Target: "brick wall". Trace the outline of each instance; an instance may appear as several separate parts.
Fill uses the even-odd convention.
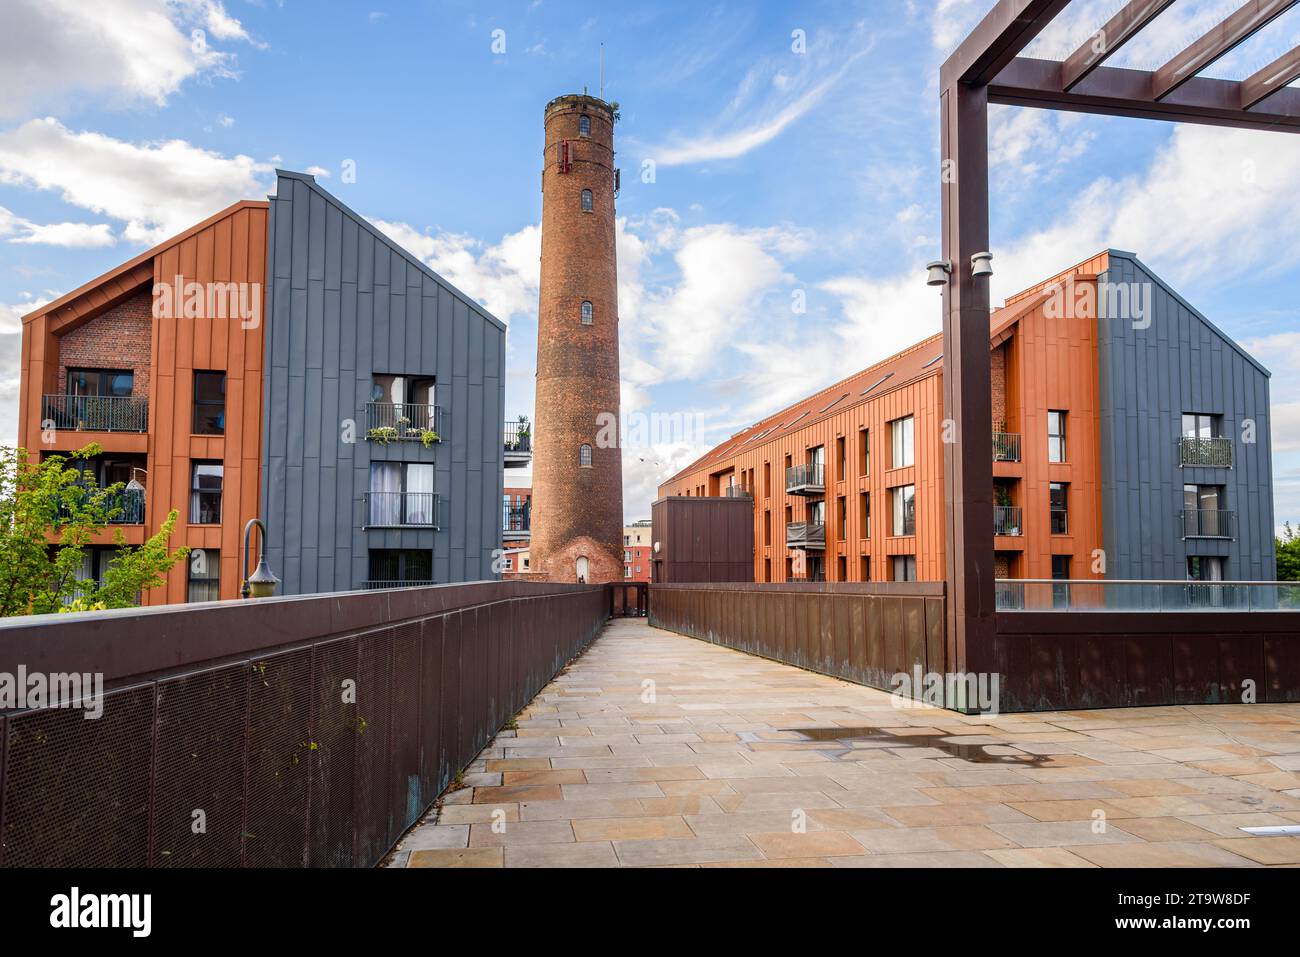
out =
[[[992,424],[995,431],[1008,431],[1010,427],[1007,422],[1006,353],[1006,345],[993,349],[990,356],[992,392]]]
[[[133,396],[148,397],[150,386],[152,319],[152,293],[147,289],[60,338],[59,357],[58,393],[66,393],[67,368],[102,368],[120,370],[133,369],[135,374]]]

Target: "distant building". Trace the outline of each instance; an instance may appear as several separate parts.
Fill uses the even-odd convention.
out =
[[[623,531],[623,539],[624,579],[630,581],[651,581],[653,553],[652,546],[652,522],[647,518],[625,527]]]
[[[1275,575],[1268,371],[1130,254],[1110,250],[1009,299],[990,319],[996,575],[1000,578],[1065,579],[1272,580]],[[749,496],[755,501],[755,581],[941,580],[944,576],[945,510],[943,482],[942,336],[933,336],[732,436],[659,487],[659,496]]]

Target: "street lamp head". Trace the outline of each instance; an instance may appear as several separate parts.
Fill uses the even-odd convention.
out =
[[[932,286],[944,286],[948,284],[950,275],[952,270],[949,262],[945,260],[931,261],[927,266],[927,285]]]
[[[264,554],[259,559],[257,567],[245,584],[245,588],[251,598],[264,598],[273,596],[280,581],[271,571],[267,563]]]
[[[993,271],[991,263],[992,259],[992,252],[985,251],[974,253],[971,258],[972,276],[977,278],[980,277],[989,277],[993,275]]]

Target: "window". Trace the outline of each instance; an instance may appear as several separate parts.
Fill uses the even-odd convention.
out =
[[[770,510],[764,510],[764,525],[763,530],[764,546],[771,547],[771,533],[772,527]]]
[[[369,566],[369,585],[374,586],[384,586],[426,584],[433,584],[432,567],[432,551],[417,549],[371,549],[368,556]]]
[[[1069,487],[1067,483],[1049,483],[1050,533],[1056,535],[1063,535],[1068,534],[1068,493]]]
[[[591,130],[591,121],[589,115],[581,115],[579,118],[579,135],[585,137],[590,136]]]
[[[135,372],[127,370],[95,369],[71,369],[67,369],[67,394],[75,396],[122,398],[132,396]]]
[[[625,534],[624,538],[624,542],[625,546],[631,544],[631,536]]]
[[[632,557],[632,552],[629,550],[625,550],[624,557],[624,561],[627,562],[631,561]]]
[[[1222,437],[1222,417],[1217,415],[1185,413],[1182,416],[1182,433],[1184,438],[1196,438],[1205,439]]]
[[[1048,454],[1049,462],[1062,463],[1067,461],[1066,434],[1066,411],[1053,410],[1048,412]]]
[[[892,579],[897,582],[908,582],[917,580],[916,556],[912,555],[899,555],[891,557]]]
[[[1068,582],[1071,576],[1071,557],[1067,555],[1052,555],[1052,577],[1055,582]],[[1070,584],[1052,584],[1052,595],[1053,607],[1060,608],[1069,608],[1071,600]]]
[[[843,437],[838,437],[836,441],[837,473],[838,481],[844,481],[846,477],[847,466],[845,461],[846,455],[846,439]]]
[[[1187,580],[1192,581],[1225,581],[1224,570],[1224,559],[1220,557],[1200,556],[1188,556],[1187,561]]]
[[[431,377],[377,374],[372,377],[370,401],[367,411],[367,429],[395,429],[399,437],[418,438],[423,430],[438,431],[437,411],[435,405],[435,380]]]
[[[837,563],[837,580],[843,582],[848,580],[848,569],[846,556],[838,556]]]
[[[846,497],[840,496],[837,500],[837,515],[839,530],[838,537],[842,540],[848,539],[847,530],[847,510]],[[839,580],[846,580],[843,577]]]
[[[767,557],[764,561],[764,582],[769,584],[772,580],[771,575],[771,559]]]
[[[224,372],[195,371],[194,375],[193,392],[193,416],[192,433],[200,435],[224,435],[226,376]]]
[[[583,443],[580,447],[579,454],[579,461],[580,467],[587,468],[592,467],[592,447],[588,444]]]
[[[628,579],[632,578],[632,569],[630,565],[625,565],[624,572],[624,577]]]
[[[895,469],[914,465],[914,418],[909,416],[890,422],[892,456],[890,466]]]
[[[1195,537],[1231,537],[1230,514],[1224,510],[1225,499],[1223,486],[1194,485],[1184,485],[1184,538]]]
[[[859,580],[863,582],[871,582],[870,556],[861,554],[859,562],[860,566],[859,573]]]
[[[771,466],[770,461],[765,461],[763,466],[764,482],[764,496],[770,498],[771,496]]]
[[[594,310],[593,304],[589,301],[583,301],[581,305],[581,320],[583,324],[593,324]]]
[[[859,431],[859,474],[865,476],[869,474],[870,457],[869,456],[869,430],[864,429]]]
[[[197,461],[192,463],[191,487],[190,524],[212,525],[221,524],[221,513],[224,464],[220,462],[205,462]]]
[[[594,209],[594,204],[592,191],[588,189],[583,189],[581,195],[581,203],[582,211],[591,213]]]
[[[187,602],[219,601],[219,551],[199,548],[190,552],[188,564]]]
[[[860,537],[865,539],[870,537],[870,496],[868,492],[859,492],[859,511]]]
[[[892,535],[897,536],[910,536],[915,534],[915,485],[907,485],[890,489],[892,517]]]
[[[371,462],[367,525],[371,527],[436,526],[434,483],[434,465],[429,463]]]

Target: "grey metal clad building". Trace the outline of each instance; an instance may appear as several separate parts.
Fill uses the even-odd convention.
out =
[[[1269,372],[1130,253],[1112,250],[1100,282],[1118,291],[1150,290],[1149,314],[1136,323],[1131,302],[1126,310],[1123,295],[1098,294],[1101,463],[1104,531],[1108,578],[1181,580],[1192,577],[1274,581],[1275,575],[1269,395]]]
[[[283,594],[301,594],[396,584],[494,579],[493,551],[501,547],[502,514],[505,326],[304,174],[278,170],[276,195],[270,198],[267,277],[261,495],[268,526],[267,559],[283,580]]]

